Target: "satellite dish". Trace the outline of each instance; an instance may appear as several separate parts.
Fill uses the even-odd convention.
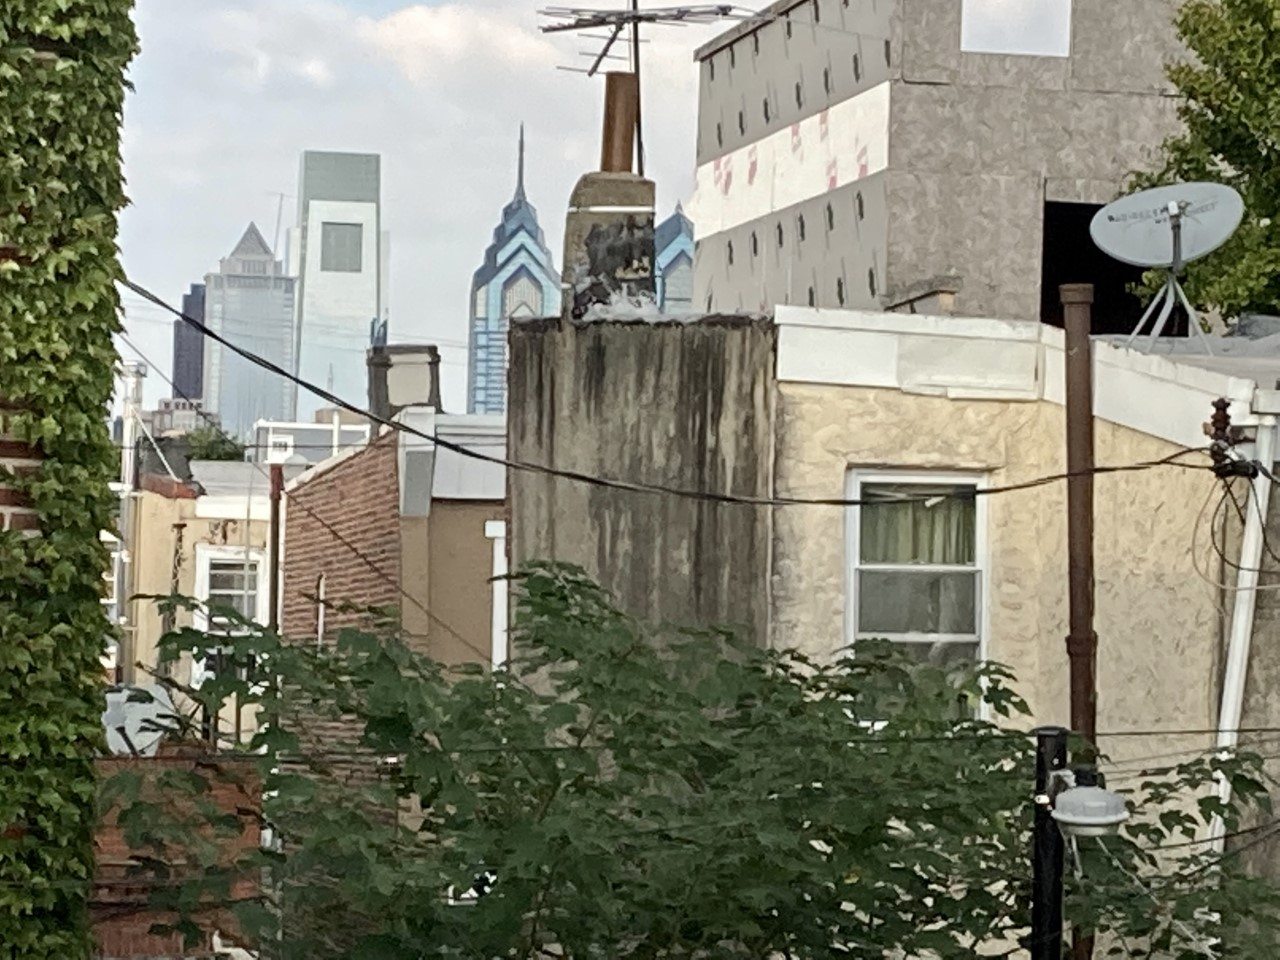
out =
[[[1244,214],[1243,200],[1233,188],[1218,183],[1194,182],[1154,188],[1121,198],[1102,208],[1092,220],[1090,231],[1095,244],[1114,259],[1134,266],[1175,268],[1213,252],[1225,243],[1239,226]],[[1175,250],[1175,221],[1180,225],[1180,251]]]
[[[174,706],[166,691],[158,685],[113,687],[107,690],[105,708],[101,719],[106,730],[108,748],[112,754],[125,755],[154,756],[162,739],[175,724]]]
[[[1209,356],[1213,354],[1196,313],[1177,279],[1185,263],[1203,257],[1222,246],[1240,225],[1244,212],[1243,200],[1235,190],[1225,185],[1207,182],[1192,182],[1153,188],[1117,200],[1102,208],[1092,219],[1090,231],[1096,246],[1115,259],[1137,267],[1162,268],[1166,271],[1165,285],[1149,305],[1126,343],[1131,346],[1152,315],[1156,317],[1150,337],[1152,345],[1161,334],[1176,304],[1180,303],[1187,312],[1190,328],[1198,334]]]

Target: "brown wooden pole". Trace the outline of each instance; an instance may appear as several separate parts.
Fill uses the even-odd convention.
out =
[[[1093,745],[1096,734],[1096,658],[1097,638],[1094,628],[1094,568],[1093,559],[1094,523],[1094,441],[1092,353],[1090,340],[1093,285],[1071,284],[1060,287],[1066,330],[1065,392],[1067,459],[1069,614],[1070,623],[1067,647],[1070,664],[1070,721],[1072,730]]]
[[[1064,310],[1065,342],[1065,394],[1067,455],[1069,632],[1066,642],[1070,666],[1070,723],[1073,731],[1085,739],[1091,760],[1096,751],[1096,663],[1097,637],[1094,627],[1094,469],[1095,465],[1091,328],[1094,287],[1090,284],[1069,284],[1060,286],[1060,297]],[[1088,960],[1093,956],[1094,937],[1090,931],[1077,927],[1073,933],[1072,952],[1073,960]]]

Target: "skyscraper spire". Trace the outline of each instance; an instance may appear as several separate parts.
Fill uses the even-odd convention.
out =
[[[525,153],[524,130],[524,124],[520,123],[518,158],[518,172],[516,192],[516,200],[525,200],[524,175],[524,161]]]

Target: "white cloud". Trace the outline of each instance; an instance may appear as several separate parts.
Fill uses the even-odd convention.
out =
[[[465,353],[452,345],[465,340],[469,281],[514,185],[516,128],[523,121],[528,129],[528,189],[558,264],[566,199],[577,177],[598,163],[601,82],[554,68],[559,64],[581,66],[594,41],[540,34],[533,6],[524,0],[460,0],[442,4],[382,2],[376,15],[366,0],[140,0],[137,14],[143,50],[131,74],[136,90],[126,109],[125,156],[132,206],[121,221],[125,267],[135,279],[173,301],[230,250],[251,218],[271,240],[282,194],[295,192],[299,153],[307,148],[373,151],[383,154],[385,220],[392,234],[392,337],[443,343],[446,402],[457,408],[462,402]],[[645,64],[647,173],[657,181],[661,214],[692,189],[696,112],[696,75],[691,53],[714,29],[650,29]],[[128,320],[134,339],[167,371],[170,350],[169,329],[152,312],[136,311]],[[147,390],[152,401],[169,390],[154,377]],[[294,220],[293,200],[283,201],[283,226]]]

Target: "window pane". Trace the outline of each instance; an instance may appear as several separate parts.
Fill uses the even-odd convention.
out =
[[[357,224],[323,222],[321,234],[321,271],[360,272],[362,268],[362,247],[363,225]]]
[[[904,571],[860,570],[858,576],[858,633],[862,635],[883,636],[911,633],[929,633],[977,635],[978,572]]]
[[[973,565],[975,561],[976,504],[972,497],[954,498],[954,494],[973,494],[974,486],[963,485],[867,484],[862,487],[861,499],[873,501],[859,507],[860,560],[867,563]]]

